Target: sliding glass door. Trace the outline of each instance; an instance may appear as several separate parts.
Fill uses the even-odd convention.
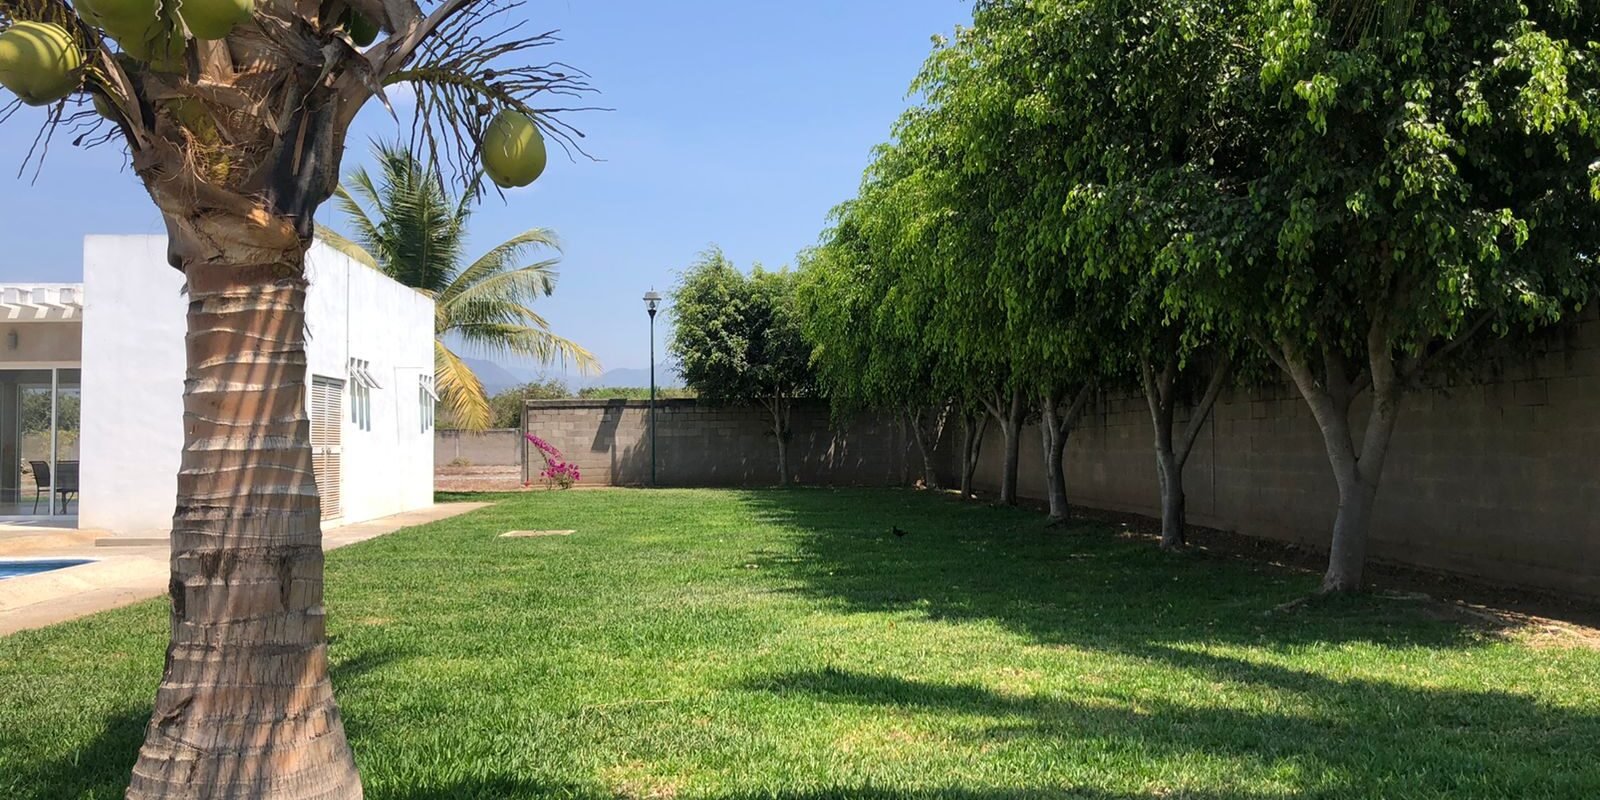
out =
[[[0,369],[0,516],[44,517],[76,514],[77,509],[81,371],[75,368],[48,368],[44,369]]]

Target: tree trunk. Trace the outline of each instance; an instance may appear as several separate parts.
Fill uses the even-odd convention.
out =
[[[774,419],[774,429],[777,447],[778,486],[788,486],[790,481],[787,456],[788,412],[784,402],[781,398],[773,401],[771,408]]]
[[[1016,506],[1018,499],[1018,473],[1020,453],[1020,435],[1023,423],[1025,410],[1023,393],[1019,388],[1012,391],[1010,404],[1006,414],[1001,420],[1005,440],[1000,501],[1003,505]]]
[[[1050,523],[1066,522],[1070,517],[1071,509],[1067,491],[1064,458],[1066,446],[1085,410],[1092,395],[1093,385],[1086,383],[1078,391],[1071,404],[1064,411],[1058,407],[1059,397],[1054,390],[1046,390],[1042,402],[1040,423],[1044,453]]]
[[[963,427],[964,439],[962,449],[961,493],[964,498],[974,497],[973,483],[988,422],[988,415],[980,413],[963,415]]]
[[[941,419],[934,419],[934,430],[930,431],[924,427],[922,417],[925,411],[914,409],[907,409],[905,416],[922,459],[923,469],[923,483],[927,489],[937,491],[941,489],[934,456],[938,441],[941,437],[943,424]]]
[[[1183,471],[1200,432],[1211,413],[1231,372],[1231,358],[1224,354],[1215,365],[1206,390],[1194,409],[1181,442],[1175,443],[1174,418],[1177,401],[1176,385],[1179,368],[1177,344],[1174,340],[1168,348],[1162,370],[1158,373],[1148,359],[1140,363],[1143,391],[1151,415],[1160,499],[1162,528],[1161,548],[1175,551],[1186,546],[1186,500]]]
[[[1365,378],[1351,378],[1346,358],[1334,352],[1324,353],[1325,380],[1318,381],[1304,357],[1286,344],[1270,354],[1290,375],[1319,425],[1339,493],[1339,506],[1331,539],[1329,563],[1320,590],[1323,594],[1356,592],[1362,588],[1366,546],[1379,483],[1404,390],[1381,321],[1368,330],[1368,371]],[[1349,419],[1351,405],[1358,389],[1369,382],[1374,397],[1360,451],[1357,451]]]
[[[1178,550],[1187,546],[1186,529],[1186,496],[1183,481],[1183,469],[1170,445],[1170,418],[1165,432],[1168,442],[1167,447],[1156,446],[1157,472],[1160,491],[1162,532],[1160,547],[1165,550]]]
[[[1064,468],[1064,450],[1067,437],[1063,432],[1056,406],[1056,398],[1053,393],[1046,393],[1041,408],[1041,432],[1050,523],[1062,523],[1070,518],[1070,507],[1066,490]]]
[[[171,640],[151,719],[126,796],[132,800],[176,798],[270,798],[274,800],[352,800],[363,793],[329,680],[323,606],[323,552],[306,406],[304,246],[259,220],[207,221],[206,258],[173,255],[185,267],[188,289],[187,375],[184,392],[184,441],[172,535]]]

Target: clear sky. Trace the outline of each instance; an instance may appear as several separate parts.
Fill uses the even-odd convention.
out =
[[[570,162],[553,151],[550,169],[533,187],[486,200],[473,221],[473,253],[529,227],[553,227],[566,248],[556,293],[536,306],[557,331],[591,348],[608,368],[647,366],[647,330],[641,295],[652,286],[665,290],[701,249],[716,242],[740,265],[782,266],[816,240],[831,206],[852,196],[873,145],[883,140],[904,105],[908,84],[931,48],[930,37],[970,21],[970,0],[821,0],[805,3],[735,0],[531,0],[523,9],[532,28],[559,29],[565,41],[546,53],[588,72],[600,92],[592,102],[616,110],[569,116],[588,136],[586,146],[601,162]],[[0,281],[81,281],[81,240],[88,233],[162,233],[159,218],[115,146],[82,151],[58,137],[36,183],[15,175],[43,115],[27,108],[0,128]],[[351,137],[344,170],[366,161],[370,138],[395,136],[395,124],[376,102],[369,104]],[[331,203],[319,213],[319,222],[343,228]]]

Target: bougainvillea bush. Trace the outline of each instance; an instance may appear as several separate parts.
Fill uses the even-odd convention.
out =
[[[531,433],[526,435],[527,440],[537,449],[544,460],[545,466],[538,476],[548,491],[558,488],[569,489],[580,480],[581,474],[577,465],[566,461],[559,450],[539,437]]]

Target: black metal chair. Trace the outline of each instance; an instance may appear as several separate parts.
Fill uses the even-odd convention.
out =
[[[57,461],[56,475],[52,476],[49,461],[30,460],[29,464],[33,475],[36,492],[33,513],[37,514],[39,501],[47,486],[53,495],[61,497],[63,512],[79,490],[79,461]]]

